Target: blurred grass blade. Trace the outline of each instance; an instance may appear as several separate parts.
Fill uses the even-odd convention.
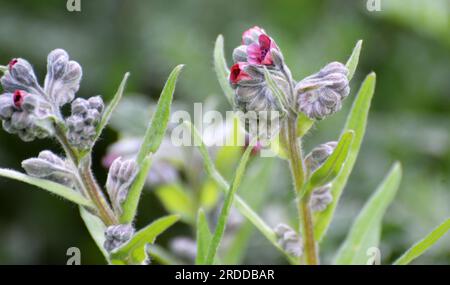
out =
[[[172,214],[176,214],[180,215],[181,219],[189,223],[194,224],[195,216],[195,210],[194,202],[191,196],[178,184],[167,184],[161,186],[156,189],[155,193],[167,211]]]
[[[205,213],[202,208],[198,211],[197,222],[197,254],[195,262],[196,265],[204,265],[205,263],[208,250],[208,247],[212,237]]]
[[[156,110],[148,127],[142,144],[137,157],[137,161],[139,164],[151,153],[155,153],[158,149],[164,137],[170,117],[171,107],[177,79],[184,65],[177,65],[171,73],[168,78],[163,89],[157,104]]]
[[[146,227],[137,232],[132,238],[132,239],[111,253],[111,259],[112,263],[117,264],[141,264],[145,261],[146,257],[146,253],[145,248],[147,244],[151,244],[155,242],[156,237],[165,231],[180,219],[178,215],[170,215],[156,220]]]
[[[372,247],[378,247],[379,240],[381,233],[382,220],[385,212],[395,196],[400,184],[402,173],[400,163],[395,163],[385,178],[372,195],[359,214],[351,228],[349,233],[338,252],[335,260],[335,264],[342,265],[347,265],[366,264],[367,258],[366,251]]]
[[[96,137],[95,141],[99,138],[103,130],[107,125],[111,117],[114,110],[115,110],[119,103],[123,95],[123,94],[129,75],[128,71],[124,76],[119,86],[117,91],[113,98],[108,105],[104,112],[101,120],[97,127],[96,133]]]
[[[357,66],[358,66],[359,58],[362,46],[362,40],[359,40],[356,44],[351,55],[346,64],[346,66],[349,72],[347,77],[348,77],[349,82],[352,79],[355,73]]]
[[[346,124],[344,128],[343,133],[349,130],[354,130],[354,136],[347,159],[341,171],[333,182],[331,190],[333,198],[332,202],[325,211],[316,213],[314,218],[315,222],[315,238],[317,241],[321,241],[325,234],[331,222],[340,197],[351,173],[357,158],[365,132],[370,105],[375,89],[376,78],[375,73],[371,73],[366,78],[362,84],[357,96],[354,101],[353,105],[347,118]]]
[[[235,195],[235,206],[243,216],[245,216],[272,244],[276,248],[285,255],[289,262],[294,264],[297,263],[295,259],[288,255],[280,246],[277,241],[276,235],[271,227],[267,225],[259,215],[241,198],[237,195]],[[217,170],[214,164],[198,131],[195,127],[191,122],[184,122],[185,125],[190,128],[196,140],[198,140],[200,143],[198,147],[199,151],[202,156],[205,165],[205,169],[208,174],[219,186],[222,191],[226,194],[228,193],[229,185],[225,179],[221,175]]]
[[[438,241],[442,237],[450,230],[450,219],[448,219],[436,228],[423,239],[418,242],[414,245],[408,250],[398,259],[394,263],[394,265],[407,265],[415,259],[420,256]]]
[[[220,85],[226,97],[230,104],[234,107],[234,92],[229,83],[229,71],[224,54],[224,40],[222,35],[218,35],[215,43],[214,52],[214,68]]]
[[[212,237],[209,245],[205,263],[208,265],[212,265],[216,256],[216,254],[223,236],[232,204],[234,199],[234,196],[240,184],[246,168],[247,163],[250,157],[251,152],[253,148],[253,143],[250,143],[243,155],[236,170],[235,176],[227,194],[224,201],[220,215],[217,222],[216,228]]]
[[[338,144],[333,152],[321,166],[315,171],[313,173],[307,184],[307,192],[311,191],[316,188],[324,185],[332,181],[340,172],[347,158],[352,141],[355,133],[351,130],[347,130],[341,137]],[[304,193],[307,195],[310,193]]]
[[[156,261],[158,264],[165,265],[184,265],[184,262],[180,260],[170,252],[164,248],[156,244],[149,244],[147,248],[147,252],[150,256],[152,261]]]
[[[123,211],[119,219],[121,223],[131,223],[133,220],[136,214],[141,194],[143,188],[145,184],[148,174],[152,164],[152,156],[150,155],[141,163],[139,171],[132,185],[131,186],[126,199],[122,206]]]
[[[90,213],[85,209],[83,207],[79,207],[81,216],[91,236],[102,253],[106,259],[107,260],[109,260],[109,255],[108,253],[103,246],[105,241],[105,235],[104,235],[106,228],[102,221],[96,216]]]
[[[92,203],[75,190],[63,185],[49,180],[32,177],[14,170],[4,169],[0,169],[0,176],[20,181],[41,188],[77,204],[88,207],[93,207]]]

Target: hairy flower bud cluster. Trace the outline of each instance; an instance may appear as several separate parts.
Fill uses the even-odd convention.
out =
[[[71,116],[66,119],[66,123],[68,128],[67,136],[71,145],[79,149],[84,150],[90,148],[94,142],[96,135],[96,128],[101,119],[102,114],[104,107],[104,103],[100,96],[96,96],[88,99],[78,98],[73,101],[71,105]]]
[[[285,224],[278,224],[274,230],[276,235],[278,239],[278,242],[283,249],[289,254],[293,256],[298,257],[302,255],[303,251],[303,247],[301,238],[292,228]]]
[[[331,183],[330,183],[326,185],[318,188],[313,191],[310,200],[310,207],[313,212],[320,212],[325,210],[329,204],[333,201],[333,197],[331,193]]]
[[[120,215],[122,211],[122,204],[125,200],[128,194],[129,189],[134,181],[139,170],[138,165],[134,159],[124,160],[120,157],[115,159],[111,166],[109,170],[108,176],[106,184],[106,188],[115,212]]]
[[[49,53],[47,60],[47,74],[45,79],[44,90],[50,96],[51,100],[57,104],[57,106],[62,106],[67,103],[71,102],[74,98],[75,94],[78,90],[82,76],[82,67],[75,61],[69,60],[69,56],[65,50],[57,49]]]
[[[342,102],[348,95],[350,91],[349,82],[348,77],[347,79],[348,69],[342,63],[336,62],[332,62],[327,65],[317,73],[306,78],[299,82],[295,87],[296,96],[297,96],[298,109],[312,119],[321,120],[340,110],[342,106]]]
[[[45,126],[45,120],[51,115],[51,107],[40,95],[31,94],[21,90],[17,90],[12,93],[7,93],[0,95],[0,118],[2,122],[3,129],[9,133],[16,134],[24,141],[31,141],[37,138],[44,138],[50,136],[52,131]]]
[[[74,61],[70,61],[67,53],[61,49],[53,50],[48,56],[47,63],[47,73],[44,84],[44,89],[40,86],[31,64],[24,59],[20,58],[12,59],[5,70],[3,75],[0,79],[0,82],[5,93],[0,96],[0,118],[3,122],[3,128],[10,133],[17,134],[23,141],[30,141],[36,138],[44,138],[53,135],[54,131],[54,119],[61,119],[59,108],[63,105],[73,100],[75,92],[78,90],[80,81],[82,76],[82,71],[80,65]]]
[[[255,116],[247,118],[250,122],[259,124],[262,122],[269,126],[273,120],[278,120],[285,115],[285,108],[278,99],[266,82],[264,70],[266,67],[278,88],[284,91],[288,90],[289,84],[286,79],[280,71],[281,66],[284,64],[281,52],[273,39],[268,36],[264,30],[258,27],[253,27],[243,33],[242,40],[242,45],[236,48],[233,53],[234,64],[230,70],[229,82],[231,86],[235,91],[235,104],[237,109],[245,113],[254,112]]]
[[[320,167],[333,152],[337,145],[337,141],[331,141],[326,143],[325,143],[318,146],[313,149],[305,158],[305,164],[310,173],[314,172],[316,169]]]
[[[23,161],[22,166],[25,170],[28,175],[39,178],[43,178],[65,185],[70,187],[73,186],[73,182],[74,176],[73,172],[66,162],[61,158],[55,154],[47,150],[45,150],[40,152],[37,158],[31,158]]]
[[[135,231],[134,227],[132,225],[128,224],[121,224],[117,225],[113,225],[108,227],[105,231],[105,237],[104,248],[109,252],[110,252],[119,247],[131,239]]]

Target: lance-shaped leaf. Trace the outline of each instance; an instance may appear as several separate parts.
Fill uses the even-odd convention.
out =
[[[184,65],[177,65],[171,73],[168,78],[163,89],[157,104],[157,106],[150,123],[146,131],[143,142],[137,156],[137,161],[139,164],[151,153],[155,153],[158,149],[164,137],[170,117],[171,107],[177,79]]]
[[[8,69],[6,66],[0,65],[0,72],[1,72],[5,73]]]
[[[214,233],[212,237],[209,245],[205,263],[210,265],[213,264],[219,246],[223,236],[230,211],[234,198],[234,196],[240,184],[246,168],[246,166],[253,148],[253,143],[251,142],[244,153],[242,157],[236,170],[235,176],[226,196],[220,214]]]
[[[165,231],[180,219],[178,215],[170,215],[156,220],[149,225],[143,229],[137,232],[128,242],[112,252],[110,255],[111,262],[114,264],[142,264],[147,257],[145,248],[147,244],[153,244],[158,235],[159,235]]]
[[[351,130],[347,130],[341,137],[334,151],[318,169],[312,173],[311,177],[308,182],[306,187],[306,195],[310,194],[309,192],[316,188],[324,185],[332,181],[340,172],[347,158],[352,141],[355,133]]]
[[[381,231],[382,220],[386,210],[394,198],[400,184],[402,173],[400,163],[395,163],[386,177],[378,187],[359,214],[351,228],[348,235],[339,250],[335,259],[335,264],[344,265],[366,264],[367,258],[366,252],[372,247],[378,247]]]
[[[372,73],[367,76],[362,85],[354,102],[347,119],[343,132],[350,130],[354,131],[354,137],[350,147],[349,153],[346,161],[341,171],[333,182],[331,190],[333,198],[332,202],[325,211],[316,213],[314,218],[315,222],[315,238],[317,241],[321,241],[332,220],[336,208],[341,195],[354,166],[358,155],[365,132],[371,100],[374,94],[376,78],[374,73]]]
[[[121,223],[131,223],[135,217],[142,190],[149,170],[151,165],[151,155],[157,151],[164,137],[170,117],[171,106],[178,76],[184,65],[178,65],[170,74],[161,93],[156,109],[150,122],[145,134],[144,139],[137,156],[137,162],[141,168],[131,188],[123,205],[123,212],[120,218]]]
[[[278,106],[285,111],[285,107],[290,105],[287,102],[287,96],[281,89],[275,81],[270,73],[266,67],[264,67],[264,75],[266,83],[269,88],[274,96],[276,97],[278,102]]]
[[[424,238],[418,242],[409,249],[399,258],[394,262],[394,265],[406,265],[413,261],[424,253],[431,247],[442,237],[450,230],[450,218],[445,221],[437,227],[430,233]]]
[[[48,191],[70,201],[80,205],[88,207],[93,207],[93,204],[78,192],[75,191],[75,190],[63,185],[49,180],[32,177],[14,170],[6,169],[0,169],[0,176],[20,181],[40,188]]]
[[[216,40],[215,44],[214,53],[213,58],[214,56],[214,68],[220,85],[226,97],[230,104],[234,107],[234,92],[229,83],[229,79],[228,79],[230,71],[229,71],[224,54],[224,43],[223,36],[219,35]]]
[[[108,105],[104,112],[100,122],[97,127],[96,133],[96,137],[95,141],[99,138],[103,130],[107,125],[111,117],[114,110],[115,110],[119,103],[123,95],[123,94],[129,75],[128,71],[124,76],[113,98]]]
[[[103,246],[105,241],[105,235],[104,235],[106,228],[103,222],[96,216],[92,214],[82,207],[80,207],[80,214],[91,236],[102,253],[107,260],[109,260],[109,255]]]
[[[362,46],[362,40],[359,40],[356,44],[351,55],[346,64],[346,66],[349,72],[347,77],[348,77],[349,82],[352,79],[355,73],[357,66],[358,66],[359,58]]]
[[[180,215],[181,219],[186,222],[194,224],[195,216],[195,207],[193,197],[191,197],[187,191],[182,188],[179,184],[168,184],[160,186],[156,189],[155,193],[167,211],[172,214],[176,214]]]

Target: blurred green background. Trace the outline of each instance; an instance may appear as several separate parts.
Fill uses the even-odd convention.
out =
[[[262,26],[278,42],[296,80],[317,71],[328,62],[336,60],[345,62],[357,40],[363,38],[364,44],[357,73],[352,82],[352,92],[340,113],[318,124],[306,140],[306,150],[321,142],[336,139],[344,122],[347,111],[364,76],[371,71],[377,72],[377,85],[370,115],[367,133],[356,165],[322,249],[324,261],[328,262],[347,232],[354,217],[394,161],[402,161],[405,174],[397,197],[385,216],[381,243],[382,263],[389,263],[413,243],[450,215],[450,0],[421,1],[381,0],[381,12],[368,12],[365,1],[320,0],[312,1],[278,1],[262,0],[246,1],[174,0],[170,1],[118,0],[81,0],[82,12],[67,12],[65,0],[31,1],[12,1],[0,0],[0,63],[5,64],[13,57],[22,57],[31,61],[41,81],[45,75],[46,54],[54,48],[63,48],[83,66],[84,74],[79,96],[87,97],[102,93],[106,102],[110,99],[125,72],[131,71],[127,97],[139,93],[156,100],[170,70],[179,63],[186,64],[175,95],[176,102],[191,110],[194,102],[203,102],[209,97],[217,98],[221,111],[229,108],[223,97],[212,68],[212,50],[217,34],[224,34],[226,52],[230,63],[232,49],[239,44],[242,31],[254,25]],[[73,246],[81,248],[83,264],[105,263],[87,232],[74,205],[27,185],[0,177],[0,264],[66,264],[66,249]],[[59,151],[57,145],[50,141],[21,142],[18,137],[0,131],[0,167],[19,169],[22,160],[36,155],[43,147]],[[290,216],[295,214],[287,167],[281,162],[276,162],[268,191],[272,202],[263,206],[264,214],[268,219],[287,209]],[[260,264],[285,262],[255,231],[244,262]],[[450,235],[446,236],[429,252],[414,263],[419,264],[450,264]],[[144,194],[137,225],[142,226],[165,212],[150,190]],[[105,182],[106,172],[100,162],[108,146],[117,140],[119,133],[111,128],[105,132],[94,153],[95,170],[101,183]],[[178,224],[159,240],[165,247],[172,236],[189,233],[184,224]]]

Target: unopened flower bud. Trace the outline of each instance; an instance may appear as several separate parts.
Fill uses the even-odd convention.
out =
[[[307,115],[309,118],[319,120],[323,119],[341,109],[343,100],[348,96],[350,90],[348,78],[347,79],[348,70],[345,65],[338,62],[332,62],[319,71],[319,72],[304,79],[298,83],[295,88],[299,110]]]
[[[278,239],[278,244],[289,254],[293,256],[297,257],[301,256],[303,252],[303,248],[302,241],[300,237],[292,228],[287,225],[283,224],[278,224],[274,230],[276,235]]]
[[[80,65],[74,61],[70,61],[67,52],[61,49],[56,49],[49,53],[47,60],[47,74],[45,79],[44,88],[46,92],[55,103],[59,106],[61,106],[72,101],[75,95],[78,90],[82,75],[82,70]]]
[[[33,69],[30,63],[24,59],[18,58],[10,61],[8,65],[8,70],[2,77],[0,81],[4,91],[9,92],[13,92],[18,89],[23,90],[30,92],[35,92],[39,86]]]
[[[22,166],[25,170],[28,175],[39,178],[43,178],[59,183],[69,186],[73,185],[73,173],[63,159],[51,152],[51,151],[46,150],[40,152],[37,158],[32,158],[22,161]]]
[[[306,166],[310,173],[314,172],[316,169],[320,167],[333,152],[337,145],[337,141],[332,141],[325,143],[318,146],[313,149],[305,158],[305,162]]]
[[[23,141],[31,141],[37,138],[44,138],[52,135],[53,131],[50,123],[49,127],[44,127],[44,121],[49,119],[49,117],[52,111],[50,105],[39,95],[28,93],[22,90],[15,90],[14,93],[7,93],[0,95],[0,119],[3,120],[2,126],[7,132],[18,135]]]
[[[93,145],[96,134],[96,128],[101,119],[102,113],[104,106],[103,101],[99,95],[86,100],[80,97],[74,100],[71,105],[71,116],[66,119],[66,121],[68,128],[68,139],[71,144],[79,149],[87,149]]]
[[[316,189],[312,192],[310,200],[310,205],[311,209],[313,212],[317,212],[324,211],[327,207],[333,200],[333,197],[331,193],[331,183]]]
[[[133,226],[129,224],[120,224],[118,225],[113,225],[108,227],[105,231],[105,237],[104,248],[109,252],[110,252],[119,247],[131,239],[131,238],[134,234],[135,230]]]
[[[122,160],[119,156],[112,164],[109,170],[106,186],[107,191],[114,209],[116,213],[120,214],[122,211],[122,204],[125,200],[128,194],[128,191],[135,179],[138,173],[139,169],[138,165],[135,160]]]

